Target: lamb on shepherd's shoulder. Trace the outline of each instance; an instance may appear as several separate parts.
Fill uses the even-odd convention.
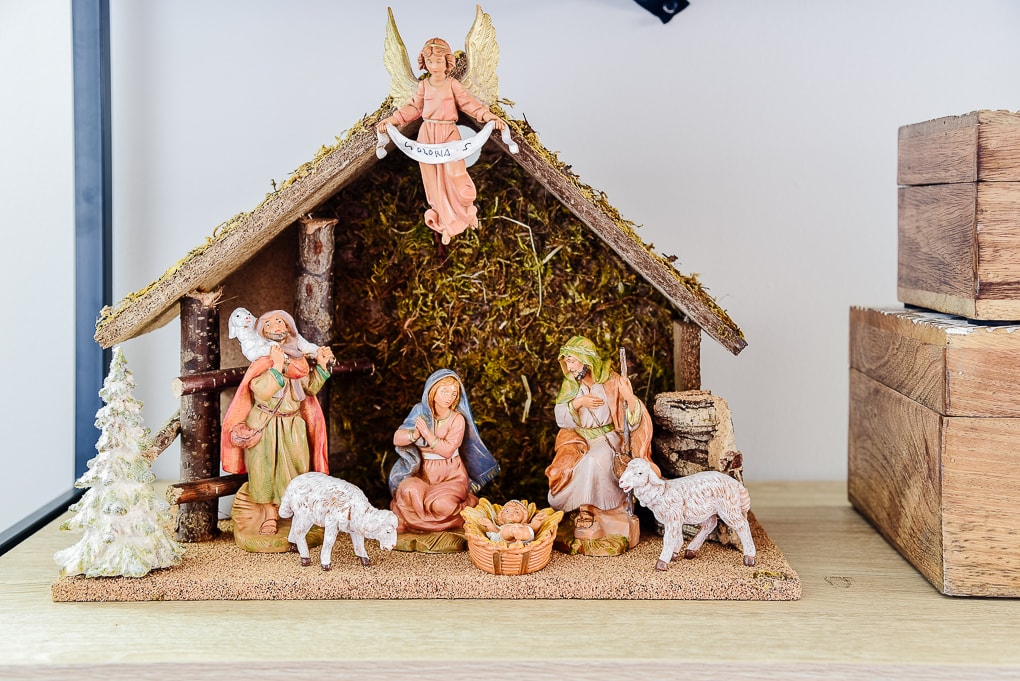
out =
[[[364,546],[365,538],[376,539],[383,550],[392,550],[396,543],[397,517],[391,510],[374,509],[361,489],[348,482],[319,472],[309,472],[296,476],[288,486],[280,503],[279,514],[282,518],[294,516],[288,540],[297,547],[302,566],[311,565],[306,535],[313,525],[323,526],[324,536],[320,559],[323,570],[330,570],[332,549],[338,532],[343,531],[350,535],[355,553],[365,567],[372,565]]]
[[[228,337],[232,339],[236,338],[241,346],[242,353],[248,360],[253,362],[257,359],[268,355],[273,342],[259,334],[255,328],[256,316],[244,307],[238,307],[233,310],[228,320]],[[299,334],[296,340],[299,349],[305,356],[314,356],[319,346],[312,343]]]
[[[756,552],[746,515],[750,507],[750,497],[745,487],[735,479],[716,471],[706,471],[675,479],[663,479],[656,475],[646,460],[634,458],[619,479],[620,487],[626,492],[633,492],[638,502],[653,512],[656,520],[664,525],[663,549],[656,564],[656,570],[667,571],[669,563],[678,555],[683,543],[683,524],[700,525],[700,532],[689,542],[684,558],[693,559],[721,518],[739,537],[744,555],[743,562],[747,567],[755,564]]]

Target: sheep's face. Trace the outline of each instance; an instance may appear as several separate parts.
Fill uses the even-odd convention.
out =
[[[648,462],[643,459],[635,458],[630,461],[619,480],[619,485],[623,491],[628,493],[635,488],[643,486],[647,481],[651,472]]]
[[[253,329],[256,320],[252,313],[243,307],[238,307],[231,313],[228,323],[228,338],[234,338],[238,337],[239,332],[246,329]]]
[[[387,515],[376,533],[371,537],[377,540],[381,549],[388,551],[393,549],[397,540],[397,518],[393,511],[380,511]]]

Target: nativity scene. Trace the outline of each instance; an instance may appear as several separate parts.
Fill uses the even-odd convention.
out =
[[[386,29],[386,68],[407,86],[318,154],[251,211],[239,214],[147,287],[101,313],[95,338],[105,348],[181,319],[181,376],[173,383],[182,407],[152,440],[160,452],[180,436],[182,477],[166,494],[179,507],[176,538],[187,548],[182,565],[147,576],[152,581],[123,591],[111,582],[98,591],[82,578],[62,578],[52,586],[54,600],[188,599],[273,598],[716,598],[783,600],[800,598],[800,581],[750,513],[757,566],[740,562],[740,541],[720,525],[699,556],[667,571],[653,569],[664,545],[655,518],[619,480],[630,461],[645,461],[654,475],[671,478],[714,469],[739,482],[743,466],[725,401],[700,388],[701,332],[736,355],[747,345],[740,330],[697,281],[643,242],[632,224],[543,145],[527,121],[504,112],[495,75],[498,51],[491,19],[479,7],[463,53],[454,53],[443,39],[428,39],[417,58],[423,77],[414,76],[391,12]],[[291,481],[320,473],[339,479],[365,497],[361,505],[393,514],[396,540],[330,524],[294,535],[280,503]],[[329,574],[271,587],[298,575],[302,566],[283,555],[268,564],[257,556],[294,550],[296,536],[314,548],[325,531],[333,558]],[[478,157],[428,163],[461,141]],[[218,499],[234,494],[232,518],[217,518]],[[357,534],[357,555],[371,570],[340,556]],[[317,517],[331,517],[325,507],[344,502],[326,493]],[[226,563],[237,578],[205,575]],[[474,576],[479,569],[493,574],[481,587]],[[585,580],[568,579],[582,561]],[[226,299],[244,308],[221,310]]]

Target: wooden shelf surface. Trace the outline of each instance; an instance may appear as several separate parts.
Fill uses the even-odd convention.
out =
[[[0,678],[103,679],[224,679],[243,674],[245,679],[370,678],[412,678],[416,681],[455,678],[601,679],[694,678],[713,679],[1020,678],[1020,599],[951,598],[941,595],[848,505],[844,483],[751,483],[752,510],[803,580],[803,598],[794,602],[664,601],[243,601],[115,603],[52,603],[49,590],[57,570],[52,554],[77,540],[52,523],[0,559]]]

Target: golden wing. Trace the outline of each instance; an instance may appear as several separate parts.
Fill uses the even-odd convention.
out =
[[[476,16],[465,40],[465,55],[467,62],[466,70],[461,82],[468,90],[487,106],[493,105],[498,100],[498,78],[496,72],[499,56],[499,49],[490,15],[484,12],[480,6],[476,6]]]
[[[390,92],[391,104],[396,107],[404,106],[414,95],[418,85],[418,81],[413,72],[407,53],[406,48],[398,31],[391,7],[388,9],[388,17],[384,47],[384,64],[390,75]]]

